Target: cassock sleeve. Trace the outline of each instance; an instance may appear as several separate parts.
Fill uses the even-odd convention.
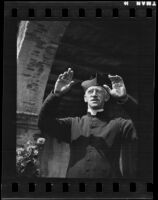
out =
[[[128,113],[132,119],[135,119],[135,115],[137,111],[138,107],[138,103],[137,100],[136,100],[130,96],[128,94],[126,97],[122,99],[118,99],[116,102],[117,104],[121,106],[126,113]]]
[[[120,128],[121,128],[122,138],[121,146],[120,161],[120,169],[123,177],[126,178],[133,178],[136,176],[137,168],[137,144],[138,139],[137,135],[136,130],[132,121],[133,120],[129,120],[121,119]]]
[[[38,119],[38,126],[41,131],[43,136],[45,137],[49,136],[50,137],[54,137],[62,141],[69,142],[70,142],[71,138],[71,130],[72,118],[70,117],[60,119],[56,117],[60,101],[61,101],[61,97],[57,96],[51,92],[45,100],[41,108]]]

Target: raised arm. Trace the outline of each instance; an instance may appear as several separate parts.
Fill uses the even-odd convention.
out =
[[[132,96],[127,93],[125,85],[123,80],[121,76],[117,75],[108,75],[108,77],[111,81],[112,88],[106,85],[103,85],[105,88],[109,93],[115,100],[118,105],[122,106],[125,111],[134,119],[135,114],[137,110],[138,104],[137,100],[132,97]]]
[[[73,76],[73,72],[70,67],[67,71],[62,74],[60,74],[55,84],[54,91],[51,92],[45,100],[41,108],[39,115],[38,122],[38,126],[41,131],[46,135],[50,135],[60,137],[61,139],[65,139],[63,138],[68,137],[68,140],[71,138],[67,135],[70,135],[70,132],[71,124],[72,118],[57,119],[57,112],[59,105],[60,101],[62,97],[71,87],[74,82],[75,81],[72,81]],[[69,132],[69,133],[65,133],[68,132]]]

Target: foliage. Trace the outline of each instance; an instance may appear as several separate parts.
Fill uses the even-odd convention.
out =
[[[21,147],[17,147],[16,152],[16,163],[17,175],[19,176],[36,177],[40,175],[39,162],[39,157],[41,152],[43,148],[43,146],[45,142],[45,138],[39,138],[35,141],[34,142],[29,140],[26,144],[25,146]]]

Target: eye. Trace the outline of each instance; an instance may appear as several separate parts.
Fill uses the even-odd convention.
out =
[[[97,93],[100,94],[102,93],[102,90],[96,90]]]
[[[89,90],[88,93],[89,94],[93,93],[93,90]]]

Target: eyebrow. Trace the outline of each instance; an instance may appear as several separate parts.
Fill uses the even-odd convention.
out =
[[[100,88],[92,88],[86,91],[89,92],[95,90],[100,91],[104,91]]]

